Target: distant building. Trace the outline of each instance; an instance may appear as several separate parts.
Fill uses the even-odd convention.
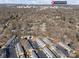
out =
[[[52,1],[52,4],[67,4],[67,1]]]

